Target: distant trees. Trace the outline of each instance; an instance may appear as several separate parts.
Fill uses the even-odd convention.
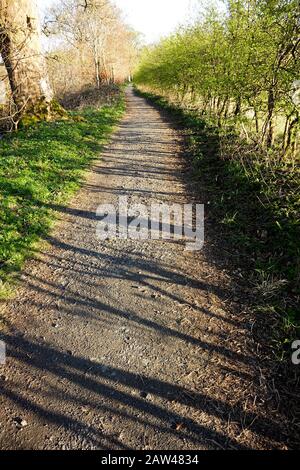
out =
[[[40,31],[36,2],[32,0],[0,0],[0,52],[7,71],[13,99],[16,107],[16,114],[19,116],[37,104],[44,104],[46,109],[52,98],[52,91],[49,84],[45,60],[42,54]]]
[[[229,122],[237,127],[241,124],[241,129],[248,129],[247,136],[259,142],[268,149],[275,146],[282,148],[282,154],[295,153],[299,128],[299,105],[293,97],[300,75],[300,5],[298,0],[227,0],[227,14],[222,15],[215,10],[209,9],[204,19],[193,26],[180,31],[145,52],[141,65],[136,75],[136,81],[164,94],[169,94],[182,101],[186,100],[201,108],[203,113],[216,120],[220,127]]]
[[[62,92],[70,88],[70,81],[75,89],[84,84],[93,84],[100,88],[101,84],[122,81],[129,76],[132,72],[136,55],[136,34],[124,24],[119,11],[109,0],[62,0],[56,6],[50,9],[45,20],[45,32],[52,37],[58,38],[58,46],[50,56],[55,59],[50,65],[56,90]]]

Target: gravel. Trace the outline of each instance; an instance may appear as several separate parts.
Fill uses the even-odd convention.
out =
[[[99,204],[115,204],[119,195],[127,195],[130,203],[161,201],[172,203],[190,202],[190,174],[185,161],[182,135],[162,114],[129,89],[127,93],[127,113],[110,142],[88,172],[83,188],[66,207],[57,208],[58,221],[52,234],[24,270],[21,283],[15,297],[1,307],[7,326],[2,335],[8,346],[8,363],[1,367],[0,432],[0,448],[5,449],[187,449],[284,449],[284,433],[276,415],[267,412],[260,397],[259,369],[247,320],[228,300],[234,297],[230,278],[206,249],[198,253],[185,252],[183,243],[154,240],[139,241],[112,239],[100,242],[96,237],[96,210]],[[21,417],[22,433],[12,424],[16,416]]]

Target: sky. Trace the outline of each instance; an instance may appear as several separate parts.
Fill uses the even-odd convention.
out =
[[[188,20],[192,11],[192,7],[195,2],[192,0],[115,0],[115,2],[124,13],[125,15],[126,22],[133,26],[136,30],[144,34],[145,39],[147,43],[155,42],[165,35],[173,31],[181,24]]]
[[[124,18],[127,24],[131,25],[136,31],[143,33],[145,43],[151,43],[156,42],[163,36],[167,35],[174,30],[180,25],[188,21],[192,15],[194,5],[198,3],[197,0],[112,0],[122,10]],[[41,13],[49,6],[58,0],[37,0]]]

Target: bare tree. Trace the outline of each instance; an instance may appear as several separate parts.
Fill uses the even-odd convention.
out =
[[[72,78],[77,84],[80,76],[83,84],[93,83],[99,89],[103,83],[113,83],[117,81],[122,81],[130,75],[133,67],[135,40],[136,34],[124,24],[120,12],[113,3],[108,0],[88,0],[84,2],[80,0],[63,0],[50,9],[45,20],[44,32],[50,35],[55,35],[61,38],[61,45],[59,53],[61,63],[70,72],[71,62],[73,66]],[[66,61],[66,55],[69,55],[69,61]],[[52,74],[55,83],[58,80]],[[53,63],[51,68],[55,68]]]

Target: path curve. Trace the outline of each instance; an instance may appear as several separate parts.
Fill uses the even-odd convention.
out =
[[[39,257],[27,263],[17,295],[3,307],[8,326],[4,335],[8,348],[8,363],[0,369],[2,396],[0,403],[0,448],[5,449],[214,449],[230,448],[261,449],[282,447],[281,438],[276,436],[276,423],[265,413],[256,397],[257,364],[251,350],[251,324],[231,306],[232,295],[229,276],[209,256],[206,249],[197,254],[185,251],[182,243],[162,241],[97,240],[95,211],[99,204],[116,203],[119,195],[127,195],[130,203],[148,203],[159,200],[171,203],[189,202],[189,172],[184,163],[180,133],[153,107],[129,89],[127,93],[127,113],[103,154],[93,165],[81,190],[67,207],[55,207],[60,220]]]

